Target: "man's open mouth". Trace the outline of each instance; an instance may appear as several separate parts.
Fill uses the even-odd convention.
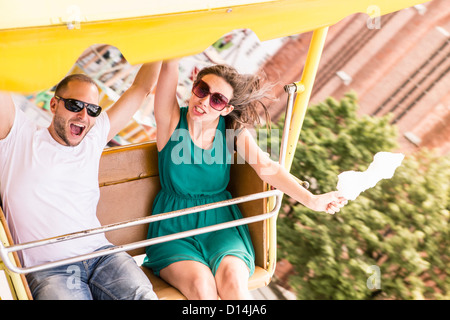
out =
[[[70,128],[72,135],[79,136],[81,135],[86,127],[85,125],[80,124],[76,124],[72,123],[71,125],[70,123]]]

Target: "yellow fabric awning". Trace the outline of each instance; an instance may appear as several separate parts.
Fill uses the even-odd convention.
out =
[[[424,2],[420,0],[270,0],[263,1],[241,0],[196,0],[192,1],[178,0],[155,0],[99,1],[78,0],[75,5],[73,0],[18,1],[0,0],[0,89],[24,93],[45,89],[55,85],[70,69],[82,53],[93,44],[109,44],[117,47],[131,64],[191,55],[201,52],[225,34],[235,29],[247,28],[255,32],[262,41],[300,33],[331,25],[352,14],[359,12],[382,15]]]

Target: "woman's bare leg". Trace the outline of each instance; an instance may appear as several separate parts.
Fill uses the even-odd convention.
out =
[[[200,262],[187,260],[188,261],[179,261],[172,264],[160,271],[160,277],[167,282],[178,289],[188,300],[216,300],[218,297],[214,278],[209,267]]]
[[[218,294],[222,300],[234,299],[252,299],[248,289],[248,285],[249,271],[247,266],[244,261],[237,257],[229,255],[223,258],[217,270],[215,278]]]

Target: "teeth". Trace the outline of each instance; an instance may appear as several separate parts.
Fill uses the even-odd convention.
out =
[[[197,112],[204,114],[206,112],[204,110],[198,107],[196,107]]]
[[[83,128],[86,126],[79,124],[74,124],[76,123],[72,124],[78,127]]]

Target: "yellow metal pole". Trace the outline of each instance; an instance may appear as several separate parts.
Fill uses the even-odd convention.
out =
[[[328,26],[314,30],[303,71],[302,77],[300,81],[295,83],[297,90],[297,96],[294,103],[292,117],[288,137],[288,142],[286,150],[285,168],[290,171],[300,133],[310,98],[315,78],[324,46],[328,30]],[[268,255],[268,263],[267,270],[272,275],[274,274],[276,262],[276,248],[277,244],[276,237],[276,216],[268,220],[268,236],[269,240]]]
[[[286,156],[285,167],[289,172],[290,170],[303,123],[313,86],[314,81],[316,76],[328,29],[328,26],[314,31],[311,41],[303,72],[301,81],[295,83],[297,87],[297,92],[303,89],[303,92],[298,93],[294,105],[288,138],[287,152]]]
[[[28,296],[20,275],[9,271],[7,268],[2,268],[6,271],[6,275],[11,278],[10,279],[12,283],[13,287],[11,290],[12,296],[19,300],[28,300]],[[9,244],[8,238],[6,233],[1,223],[0,224],[0,240],[4,246],[8,246]],[[15,260],[13,254],[9,252],[8,256],[11,262],[16,266]],[[1,265],[2,262],[0,258]]]

